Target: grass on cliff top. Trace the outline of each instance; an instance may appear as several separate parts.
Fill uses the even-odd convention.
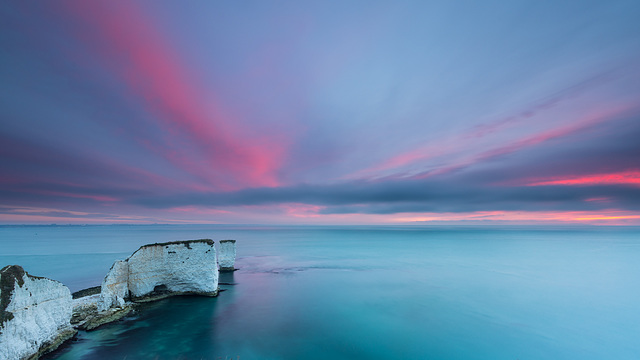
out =
[[[25,273],[24,269],[17,265],[8,265],[0,270],[0,329],[2,329],[4,322],[13,319],[13,314],[6,311],[12,294],[15,287],[16,280],[21,287],[24,283],[23,277]]]
[[[6,309],[8,306],[15,287],[16,281],[19,287],[24,286],[24,275],[32,279],[45,279],[55,281],[47,278],[32,275],[28,273],[19,265],[7,265],[0,270],[0,329],[2,329],[4,322],[12,319],[14,315],[10,312],[7,312]]]
[[[21,288],[24,284],[24,275],[26,274],[31,277],[37,278],[26,273],[22,267],[18,265],[8,265],[0,270],[0,329],[2,328],[4,322],[13,319],[13,313],[6,311],[15,287],[16,281]]]

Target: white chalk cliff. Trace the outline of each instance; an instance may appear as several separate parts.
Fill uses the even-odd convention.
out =
[[[189,294],[216,296],[218,292],[218,273],[216,251],[213,240],[203,239],[146,245],[141,247],[124,261],[116,261],[104,280],[101,289],[101,298],[98,310],[103,310],[116,306],[122,306],[125,300],[140,301],[152,300],[172,295]]]
[[[36,359],[42,354],[55,349],[59,344],[76,334],[70,323],[72,312],[72,298],[69,289],[57,281],[30,275],[19,265],[5,266],[0,272],[0,359],[11,360]]]
[[[204,239],[200,240],[183,241],[148,245],[143,246],[128,258],[129,272],[128,287],[133,300],[158,293],[214,295],[218,293],[218,270],[216,264],[216,251],[213,240]]]
[[[218,257],[218,262],[220,270],[227,271],[234,270],[234,267],[236,255],[236,240],[220,240],[220,247]]]
[[[115,262],[101,284],[98,295],[92,287],[74,294],[80,297],[74,301],[68,288],[57,281],[29,275],[18,265],[7,266],[0,270],[0,360],[33,360],[45,353],[53,350],[76,333],[70,321],[78,328],[90,330],[127,315],[132,309],[132,302],[150,301],[174,295],[192,294],[196,295],[217,296],[219,271],[214,241],[206,239],[144,245],[125,260]],[[226,251],[224,263],[232,268],[235,257],[235,242],[220,246]]]
[[[104,279],[101,287],[100,298],[98,302],[98,311],[103,311],[116,306],[123,306],[129,295],[128,284],[128,262],[117,260],[112,266],[110,270]]]

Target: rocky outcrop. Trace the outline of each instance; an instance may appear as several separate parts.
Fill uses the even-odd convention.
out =
[[[207,239],[183,241],[153,244],[142,246],[127,259],[128,267],[128,288],[131,301],[147,301],[174,295],[189,294],[213,296],[218,295],[218,272],[216,254],[213,240]]]
[[[123,302],[108,308],[100,308],[101,302],[100,294],[73,299],[73,314],[71,319],[71,323],[76,329],[85,330],[92,330],[100,326],[120,319],[127,315],[134,309],[130,302]]]
[[[218,292],[218,272],[216,254],[213,240],[206,239],[151,244],[142,246],[127,259],[115,262],[103,281],[99,297],[95,303],[78,304],[74,309],[74,325],[80,329],[91,330],[107,323],[120,319],[132,311],[132,303],[152,301],[175,295],[195,295],[216,296]]]
[[[152,244],[142,246],[128,258],[123,261],[116,261],[102,283],[98,310],[102,311],[114,307],[121,307],[128,301],[147,301],[174,295],[191,294],[214,296],[218,293],[218,270],[216,264],[216,252],[213,240],[202,239]]]
[[[133,307],[131,303],[128,303],[121,306],[114,307],[101,311],[96,311],[95,308],[90,307],[84,309],[80,308],[78,314],[84,310],[84,318],[74,326],[81,330],[93,330],[103,325],[119,320],[123,318],[133,311]]]
[[[235,270],[234,265],[235,265],[236,251],[236,240],[220,240],[220,247],[218,257],[218,263],[221,271],[231,271]]]
[[[0,270],[0,359],[13,360],[36,359],[41,355],[53,350],[76,333],[70,323],[72,312],[72,298],[69,289],[59,282],[45,278],[33,276],[25,272],[21,266],[11,265]]]
[[[4,267],[0,273],[0,360],[33,360],[45,353],[53,350],[76,333],[74,328],[90,330],[123,317],[132,311],[134,303],[155,300],[174,295],[194,295],[217,296],[219,274],[216,251],[213,240],[201,239],[153,244],[142,246],[127,259],[115,262],[101,284],[99,294],[96,288],[90,288],[74,293],[73,298],[68,288],[57,281],[29,275],[18,265]],[[221,247],[225,252],[222,268],[233,268],[235,257],[235,240],[222,240]]]
[[[218,292],[218,273],[216,253],[213,240],[206,239],[151,244],[142,246],[127,259],[115,262],[101,284],[99,297],[83,300],[78,298],[74,306],[73,325],[80,329],[90,330],[124,317],[133,310],[132,303],[152,301],[175,295],[195,295],[216,296]]]
[[[99,294],[75,299],[73,301],[73,307],[72,316],[70,322],[74,327],[78,328],[92,316],[98,312],[98,308]]]

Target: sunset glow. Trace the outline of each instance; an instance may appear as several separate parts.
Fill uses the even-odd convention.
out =
[[[594,212],[575,211],[561,212],[533,212],[513,211],[483,212],[454,214],[450,213],[444,214],[431,214],[424,216],[415,216],[394,218],[393,220],[400,223],[421,222],[474,221],[502,221],[525,224],[534,222],[559,223],[579,223],[609,225],[621,224],[618,220],[636,220],[640,219],[640,215],[632,212],[619,211],[615,210],[596,213]],[[634,224],[638,221],[630,221],[629,224]]]
[[[275,4],[195,1],[187,5],[164,1],[121,2],[64,0],[59,3],[11,2],[1,5],[0,119],[0,223],[171,223],[336,224],[545,223],[640,225],[640,50],[632,1],[581,7],[535,3],[459,4],[446,1],[366,4],[357,2],[338,6],[329,2]]]
[[[563,185],[571,186],[572,185],[595,185],[618,184],[640,186],[640,171],[628,171],[630,172],[625,172],[609,174],[601,174],[571,177],[538,181],[527,184],[529,186],[540,186]]]

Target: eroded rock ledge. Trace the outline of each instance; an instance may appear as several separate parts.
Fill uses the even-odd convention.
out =
[[[7,266],[0,271],[0,359],[15,360],[33,360],[45,353],[53,350],[76,333],[76,329],[91,330],[110,322],[120,319],[130,313],[136,303],[152,301],[176,295],[218,296],[218,260],[214,240],[200,239],[151,244],[142,246],[126,259],[115,262],[99,287],[82,290],[72,295],[67,287],[56,281],[27,274],[19,265]],[[233,270],[235,259],[235,240],[222,240],[219,245],[223,255],[220,265],[222,270]]]

